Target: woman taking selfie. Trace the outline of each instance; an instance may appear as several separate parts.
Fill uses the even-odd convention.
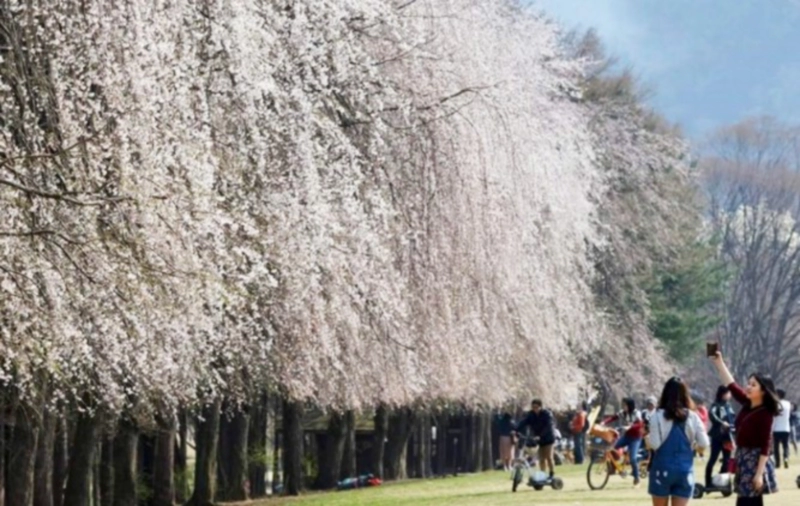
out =
[[[727,385],[733,398],[743,406],[735,421],[736,445],[736,478],[737,506],[759,506],[764,504],[762,495],[777,492],[777,485],[774,466],[769,458],[773,420],[780,411],[780,406],[772,380],[767,377],[757,374],[750,375],[746,389],[742,389],[734,380],[723,360],[721,353],[717,352],[711,358],[724,385]]]
[[[650,446],[654,452],[650,473],[648,491],[652,498],[653,506],[668,506],[671,502],[672,506],[685,506],[693,495],[694,483],[694,447],[702,449],[708,447],[709,442],[702,419],[693,411],[694,406],[687,385],[679,378],[673,377],[664,386],[657,410],[650,422],[650,430],[647,437]]]

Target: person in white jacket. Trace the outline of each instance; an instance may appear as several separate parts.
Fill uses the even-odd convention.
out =
[[[703,423],[695,411],[687,385],[679,377],[672,377],[665,385],[655,414],[650,421],[650,429],[646,439],[654,453],[650,473],[649,490],[654,506],[668,506],[671,500],[672,506],[682,506],[687,505],[693,494],[694,484],[694,448],[703,449],[709,447],[709,440]]]

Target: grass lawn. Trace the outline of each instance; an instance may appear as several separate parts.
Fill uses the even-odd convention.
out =
[[[252,503],[261,506],[342,506],[373,505],[377,506],[434,505],[476,505],[486,506],[519,504],[532,505],[614,505],[651,505],[644,480],[640,489],[632,489],[632,479],[612,476],[606,488],[601,491],[590,491],[587,485],[585,475],[585,466],[562,466],[557,469],[565,482],[565,488],[559,492],[548,488],[538,492],[529,487],[522,487],[512,495],[510,476],[501,472],[493,472],[440,479],[394,483],[375,488],[329,493],[310,493],[298,498],[273,499]],[[800,491],[795,483],[800,467],[788,470],[780,470],[778,476],[781,492],[767,498],[766,506],[800,506]],[[713,494],[693,503],[706,503],[722,505],[733,505],[736,497],[722,498],[720,494]],[[696,467],[699,473],[702,464],[699,460]]]

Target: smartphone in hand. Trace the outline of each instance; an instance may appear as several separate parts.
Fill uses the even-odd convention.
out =
[[[717,355],[717,354],[720,350],[719,343],[717,342],[707,342],[706,344],[706,348],[707,356],[709,357],[713,357]]]

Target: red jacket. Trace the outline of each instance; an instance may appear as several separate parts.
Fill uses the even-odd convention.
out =
[[[603,420],[603,425],[608,425],[615,422],[619,422],[625,425],[629,425],[629,427],[624,434],[624,436],[630,439],[641,439],[644,435],[644,423],[638,410],[631,414],[629,414],[624,412],[614,415]]]

